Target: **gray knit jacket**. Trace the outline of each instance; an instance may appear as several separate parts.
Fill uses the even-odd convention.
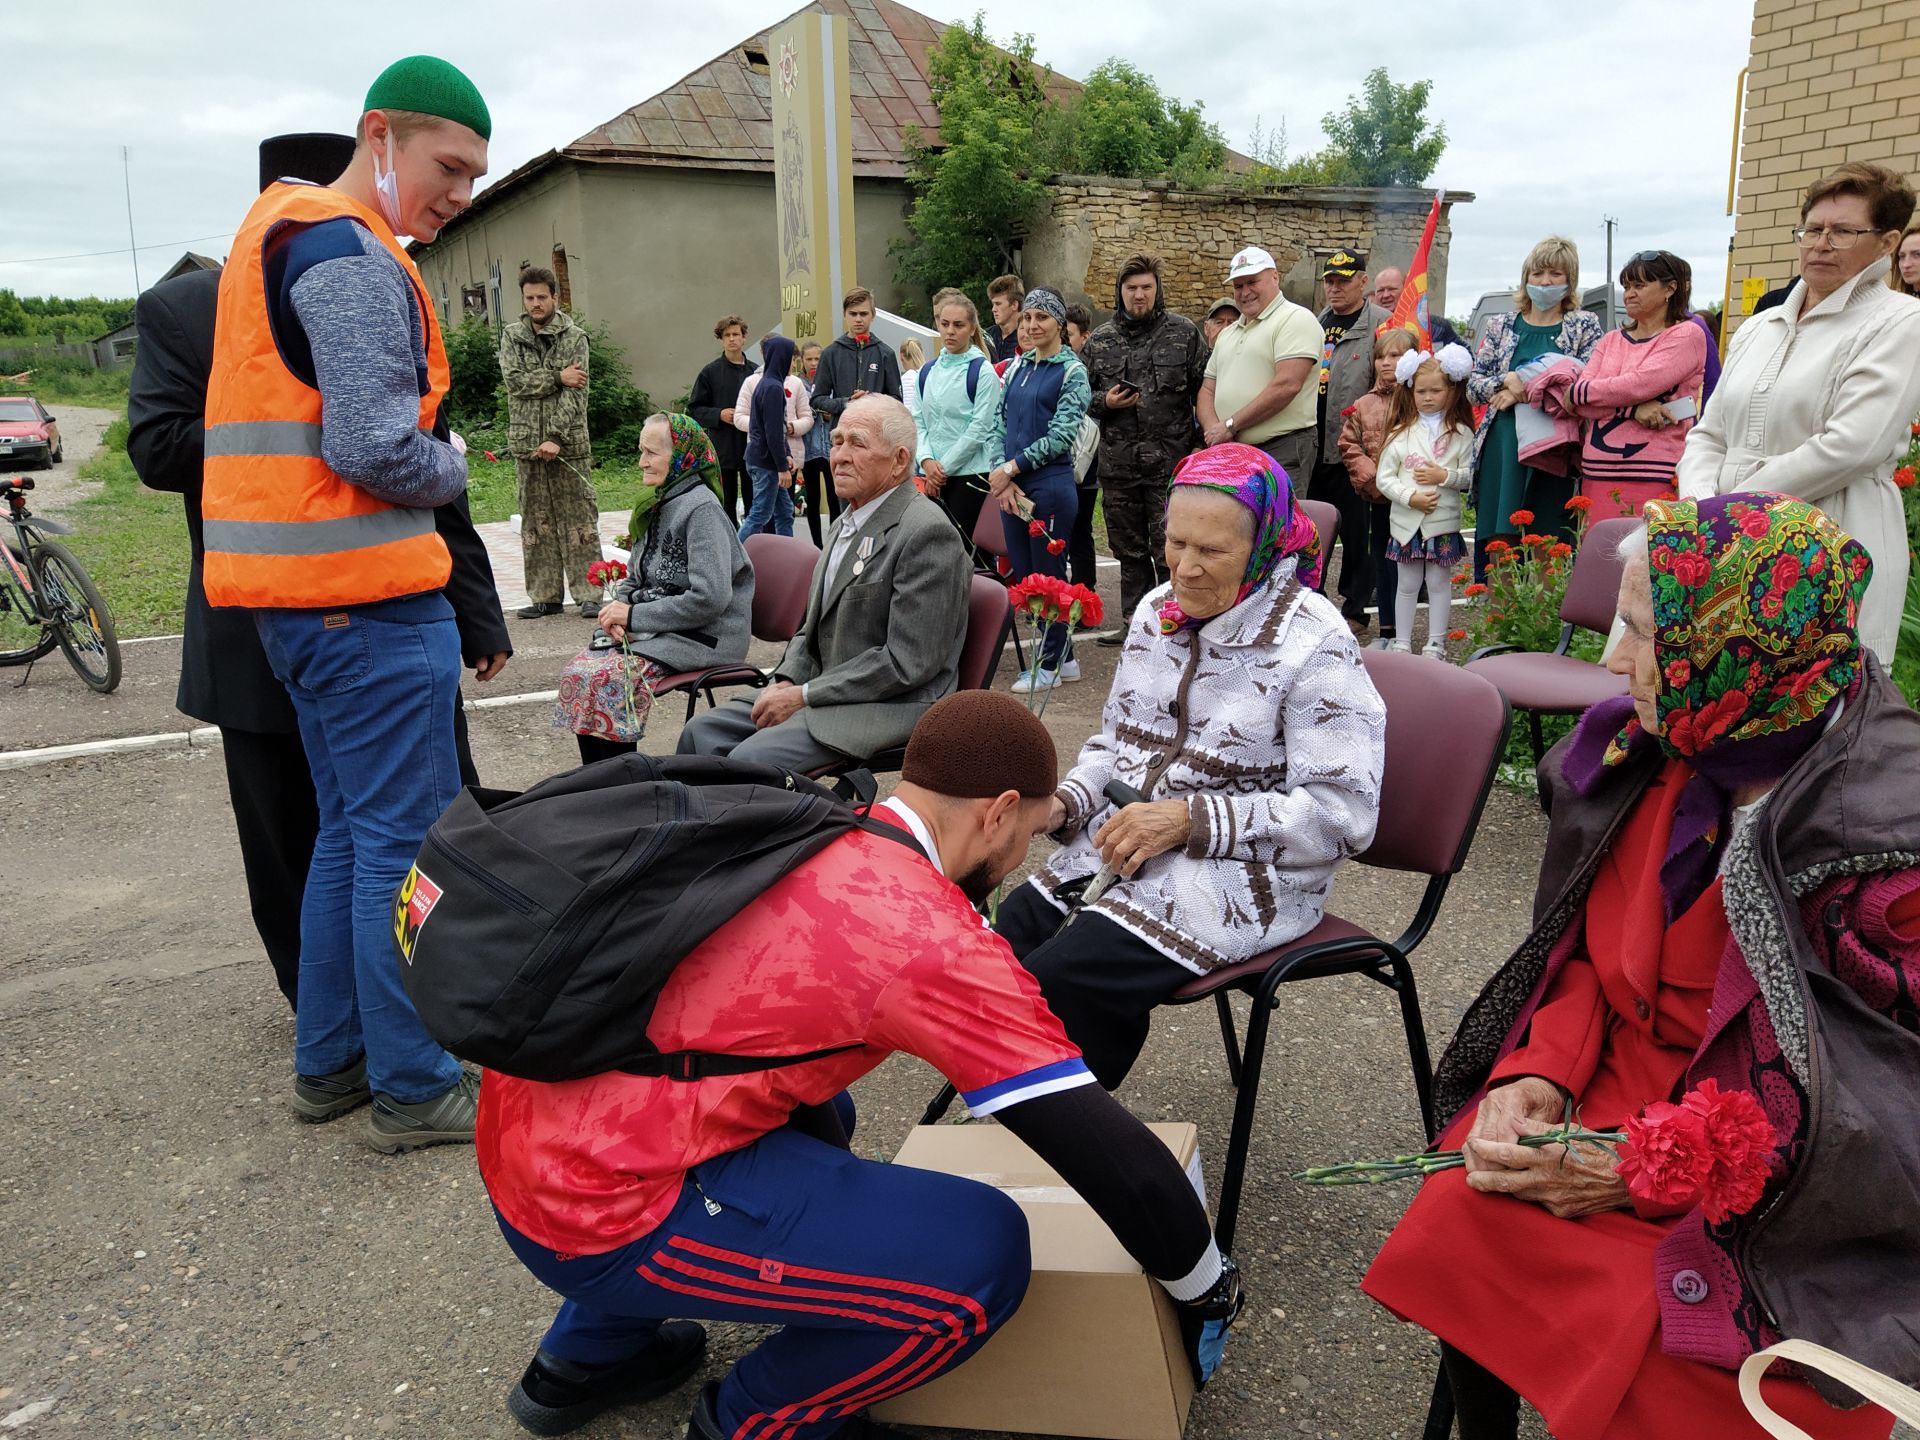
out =
[[[631,649],[674,673],[743,660],[748,650],[754,581],[750,564],[718,497],[706,484],[696,482],[667,495],[655,510],[645,538],[628,557],[629,576],[616,589],[615,598],[633,606],[627,622]]]

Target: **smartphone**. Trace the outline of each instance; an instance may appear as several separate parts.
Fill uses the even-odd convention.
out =
[[[1134,395],[1141,393],[1139,386],[1124,379],[1117,381],[1114,387],[1123,394]]]
[[[1698,409],[1696,402],[1690,397],[1663,401],[1665,407],[1676,421],[1696,417]]]

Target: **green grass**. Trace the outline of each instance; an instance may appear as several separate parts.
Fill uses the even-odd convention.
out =
[[[488,430],[480,429],[462,433],[468,445],[469,481],[468,497],[473,520],[477,524],[507,520],[518,508],[515,466],[506,449],[504,435]],[[637,460],[616,465],[595,467],[591,472],[600,511],[630,510],[636,501],[641,480]],[[485,454],[490,451],[499,458],[489,461]]]
[[[180,497],[142,487],[125,452],[126,420],[115,421],[104,434],[101,451],[80,467],[80,477],[101,482],[103,488],[64,515],[78,533],[62,538],[88,568],[107,603],[121,638],[181,632],[191,552]]]
[[[0,380],[0,393],[31,395],[58,417],[57,405],[70,404],[123,410],[127,402],[130,376],[130,367],[109,370],[37,369],[32,379],[18,386]]]

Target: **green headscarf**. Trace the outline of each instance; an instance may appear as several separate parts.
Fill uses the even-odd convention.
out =
[[[647,529],[662,501],[696,485],[704,484],[725,504],[726,494],[720,483],[720,460],[699,421],[688,415],[673,414],[648,416],[648,426],[656,420],[665,422],[668,434],[673,437],[673,456],[667,463],[667,478],[655,486],[641,482],[639,499],[634,502],[633,515],[627,520],[627,533],[633,537],[633,548],[637,550],[647,543]]]

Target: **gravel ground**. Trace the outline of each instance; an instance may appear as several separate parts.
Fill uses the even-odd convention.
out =
[[[520,1434],[501,1403],[550,1317],[554,1300],[519,1269],[498,1237],[468,1149],[448,1148],[388,1159],[362,1145],[360,1117],[308,1128],[286,1110],[291,1027],[251,930],[217,752],[187,751],[66,762],[17,772],[0,841],[12,902],[0,959],[0,1060],[11,1102],[1,1114],[0,1423],[33,1434],[494,1437]],[[1361,1297],[1356,1282],[1408,1196],[1399,1190],[1308,1192],[1286,1178],[1305,1164],[1401,1148],[1419,1131],[1392,997],[1357,978],[1299,987],[1279,1002],[1238,1246],[1252,1301],[1220,1376],[1196,1402],[1188,1433],[1198,1439],[1287,1435],[1382,1437],[1418,1435],[1434,1363],[1431,1343]],[[1543,824],[1530,798],[1500,791],[1419,965],[1428,1029],[1438,1046],[1497,959],[1522,935]],[[1167,1011],[1122,1097],[1142,1118],[1195,1120],[1215,1187],[1232,1106],[1211,1009]],[[489,784],[524,786],[573,761],[572,745],[539,704],[474,713],[475,751]],[[890,1156],[939,1082],[923,1063],[898,1057],[859,1084],[862,1154]],[[502,683],[544,689],[586,631],[579,620],[515,621],[518,655]],[[1410,878],[1351,869],[1339,884],[1335,908],[1356,921],[1397,928],[1419,893]],[[1095,722],[1116,651],[1082,648],[1089,681],[1061,690],[1047,716],[1066,760]],[[583,1430],[590,1437],[680,1435],[691,1390]],[[757,1332],[716,1326],[707,1373],[717,1376]],[[157,690],[172,662],[158,645],[133,650]],[[678,707],[659,714],[647,748],[671,748]]]

